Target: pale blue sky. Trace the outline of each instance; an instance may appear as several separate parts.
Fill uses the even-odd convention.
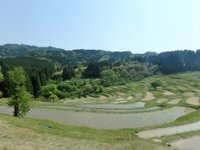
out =
[[[141,53],[147,51],[154,51],[158,52],[171,50],[184,49],[190,49],[195,50],[200,48],[200,0],[0,0],[0,44],[10,43],[27,44],[42,46],[52,46],[67,49],[75,49],[79,48],[92,49],[117,50],[129,50],[135,53]]]

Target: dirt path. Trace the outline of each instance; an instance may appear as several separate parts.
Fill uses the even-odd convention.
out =
[[[156,129],[143,131],[138,133],[138,136],[144,139],[153,138],[158,137],[171,135],[187,132],[193,131],[200,130],[200,121],[197,122],[184,125],[177,126],[164,128],[160,128]]]

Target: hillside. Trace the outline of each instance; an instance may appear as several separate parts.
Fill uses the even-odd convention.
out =
[[[29,55],[27,54],[33,51],[40,51],[38,50],[47,51],[63,51],[65,50],[53,47],[40,47],[27,45],[21,44],[22,45],[18,44],[4,44],[6,45],[1,45],[0,48],[0,56],[3,57],[9,57],[24,56]]]
[[[76,64],[82,62],[94,61],[113,60],[122,59],[128,57],[132,57],[133,55],[132,53],[128,51],[122,52],[114,52],[102,50],[87,50],[83,49],[71,50],[66,50],[58,48],[52,47],[41,47],[26,45],[20,44],[22,45],[16,44],[7,44],[0,46],[0,57],[12,57],[27,56],[40,57],[49,59],[53,61],[64,65],[65,64]]]
[[[128,51],[122,52],[115,52],[100,50],[87,50],[83,49],[75,50],[64,50],[51,47],[40,47],[24,45],[10,45],[2,46],[0,62],[1,73],[0,74],[0,112],[5,114],[0,114],[1,139],[0,149],[24,149],[28,147],[30,149],[93,149],[114,149],[118,150],[125,149],[146,150],[163,150],[176,149],[173,142],[183,137],[189,137],[199,133],[198,128],[196,129],[196,133],[189,133],[179,132],[177,136],[175,131],[170,135],[163,133],[164,137],[157,137],[146,140],[144,135],[155,130],[160,127],[160,130],[168,130],[176,126],[182,127],[187,123],[189,124],[199,120],[200,94],[200,72],[200,50],[196,51],[184,50],[158,53],[150,52],[142,54],[134,54]],[[20,107],[20,111],[25,105],[26,117],[11,117],[10,115]],[[5,104],[12,104],[13,108],[8,108]],[[167,147],[168,143],[172,143],[172,147]],[[191,131],[191,128],[185,131]]]
[[[32,94],[36,97],[43,96],[46,98],[53,94],[56,98],[61,99],[68,97],[81,97],[91,95],[96,96],[103,91],[105,87],[116,85],[123,85],[129,82],[142,80],[147,77],[162,73],[163,74],[170,74],[191,71],[200,71],[200,50],[195,51],[188,50],[184,50],[165,52],[158,54],[154,52],[147,52],[143,54],[134,54],[128,51],[120,52],[115,52],[100,50],[87,50],[83,49],[71,50],[67,50],[51,47],[41,47],[25,45],[7,44],[0,46],[0,55],[1,57],[0,62],[1,72],[5,75],[5,80],[0,85],[0,90],[3,91],[3,96],[9,96],[8,91],[4,86],[8,85],[7,76],[7,72],[8,72],[16,67],[22,67],[26,71],[28,79],[27,84],[27,88],[31,94]],[[50,92],[46,89],[51,89],[47,86],[54,86],[56,91],[50,94],[43,94]],[[47,84],[49,84],[45,87],[42,87]]]

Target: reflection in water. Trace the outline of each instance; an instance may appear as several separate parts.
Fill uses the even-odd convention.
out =
[[[133,113],[125,114],[115,114],[109,113],[111,114],[102,113],[84,112],[68,111],[49,109],[38,109],[32,108],[30,112],[27,115],[28,117],[40,119],[44,119],[51,120],[55,121],[59,123],[72,125],[89,127],[101,129],[108,129],[129,128],[135,128],[151,126],[166,123],[173,121],[179,117],[188,113],[192,111],[193,110],[189,108],[179,107],[173,107],[173,108],[162,110],[150,112]],[[0,106],[0,112],[5,113],[9,113],[10,115],[13,111],[5,106]]]

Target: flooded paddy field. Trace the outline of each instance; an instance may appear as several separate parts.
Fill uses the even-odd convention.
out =
[[[69,125],[73,127],[84,127],[95,128],[99,130],[119,129],[126,128],[122,131],[127,131],[127,135],[133,135],[134,138],[144,139],[144,141],[149,141],[155,144],[159,143],[166,146],[171,145],[170,149],[191,150],[197,150],[200,146],[198,142],[200,135],[200,110],[199,112],[200,104],[200,84],[193,84],[200,82],[200,78],[191,79],[192,74],[188,73],[189,75],[186,74],[163,76],[150,77],[138,82],[127,83],[126,85],[118,86],[112,86],[104,89],[103,93],[97,96],[98,97],[89,96],[77,98],[67,98],[53,103],[41,101],[34,101],[31,110],[24,119],[33,118],[43,120],[50,120],[65,125]],[[150,89],[150,83],[156,80],[159,80],[163,83],[156,89]],[[5,106],[0,106],[0,113],[6,113],[12,115],[12,109]],[[112,130],[117,132],[122,130]],[[180,118],[182,121],[177,123]],[[140,131],[136,135],[136,131]]]
[[[180,133],[188,132],[193,131],[200,130],[200,121],[192,123],[191,123],[184,125],[177,126],[164,128],[160,128],[151,130],[143,131],[138,134],[141,138],[152,138],[164,136],[170,135],[174,135]]]
[[[189,138],[183,139],[170,143],[171,146],[177,148],[179,148],[181,150],[199,150],[200,148],[200,135],[196,136],[194,136]]]
[[[44,109],[32,108],[30,112],[27,114],[27,118],[28,117],[39,119],[52,120],[62,124],[72,125],[79,126],[83,126],[95,128],[100,129],[109,129],[130,128],[138,128],[152,126],[171,122],[175,120],[179,117],[187,114],[191,112],[193,110],[189,108],[179,107],[174,107],[169,109],[146,112],[134,113],[120,114],[104,113],[82,112],[72,111],[68,111],[49,109]],[[6,106],[0,106],[0,112],[3,113],[7,113],[11,114],[12,113],[12,109],[7,108]]]
[[[95,108],[99,109],[97,108],[102,109],[125,109],[138,108],[142,108],[146,105],[145,104],[144,102],[136,102],[138,103],[126,104],[82,104],[77,106],[77,107],[86,108]]]

